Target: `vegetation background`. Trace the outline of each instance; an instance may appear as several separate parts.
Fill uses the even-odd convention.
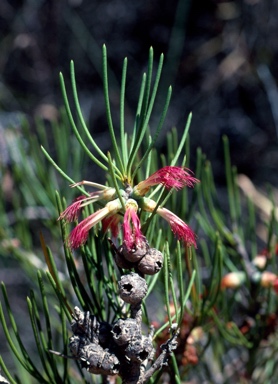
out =
[[[39,116],[47,125],[57,121],[62,101],[58,78],[59,72],[63,72],[65,79],[69,78],[69,61],[74,60],[81,105],[84,114],[93,130],[95,138],[105,152],[108,148],[101,76],[101,48],[103,43],[107,45],[110,68],[110,90],[113,113],[118,113],[119,99],[119,82],[123,58],[127,55],[129,62],[129,81],[127,85],[127,95],[130,111],[134,110],[141,77],[136,78],[146,65],[149,47],[153,46],[156,58],[163,52],[166,58],[162,88],[166,89],[169,84],[173,84],[173,96],[167,117],[166,129],[173,126],[182,127],[189,112],[194,112],[190,131],[191,157],[191,168],[194,169],[194,154],[197,147],[201,147],[211,161],[219,191],[224,190],[225,172],[223,164],[222,135],[229,137],[232,164],[236,165],[239,173],[247,175],[258,187],[265,188],[266,184],[272,185],[277,199],[278,175],[278,92],[277,88],[278,70],[278,2],[274,0],[253,0],[229,1],[207,0],[137,1],[111,0],[49,0],[1,0],[0,5],[0,162],[2,171],[0,175],[5,208],[12,226],[16,225],[13,218],[14,200],[17,183],[12,171],[12,161],[6,143],[21,130],[21,118],[26,117],[34,133],[36,129],[35,121]],[[5,258],[1,261],[0,278],[7,285],[11,302],[16,303],[16,314],[24,319],[26,309],[26,299],[32,281],[17,264],[15,260]],[[33,223],[34,236],[33,247],[39,246],[35,233],[41,224],[37,216]],[[5,360],[5,344],[1,342],[0,349]],[[88,175],[96,170],[86,169]],[[50,142],[54,140],[49,130]],[[28,342],[28,330],[24,335]]]

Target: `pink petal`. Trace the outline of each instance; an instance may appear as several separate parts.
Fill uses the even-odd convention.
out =
[[[141,196],[147,193],[150,187],[159,184],[163,185],[164,187],[168,189],[172,188],[179,189],[183,188],[184,186],[193,187],[195,183],[199,182],[199,180],[193,177],[190,170],[186,168],[182,167],[170,166],[165,166],[154,173],[149,177],[145,180],[139,183],[135,188],[135,193],[138,191]]]
[[[144,235],[142,234],[140,220],[135,210],[131,207],[126,210],[124,216],[123,229],[123,233],[124,241],[126,248],[130,251],[134,248],[135,248],[141,245],[141,242],[146,243],[146,240]]]
[[[91,219],[90,215],[88,218],[80,222],[71,232],[67,242],[68,246],[72,249],[75,249],[83,245],[84,245],[87,240],[89,232],[91,228],[91,227],[88,223]]]
[[[170,225],[171,229],[176,237],[180,240],[184,241],[188,247],[193,245],[195,248],[197,247],[196,242],[196,236],[195,234],[189,226],[179,218],[179,217],[169,210],[165,208],[157,208],[157,213],[165,219]]]
[[[119,223],[121,219],[121,216],[116,214],[109,216],[104,218],[102,221],[102,228],[104,233],[110,229],[113,237],[115,238],[118,236],[119,230]]]
[[[61,213],[58,219],[58,220],[62,219],[66,219],[69,223],[77,219],[81,209],[85,206],[89,204],[102,199],[106,200],[113,196],[114,190],[113,188],[108,188],[104,190],[92,192],[89,196],[85,196],[83,195],[76,198],[71,205],[69,205],[65,211]]]
[[[106,205],[105,207],[97,211],[79,223],[72,231],[69,237],[67,242],[70,248],[74,249],[79,247],[85,243],[88,237],[89,231],[91,228],[102,220],[109,214],[109,209]]]
[[[171,229],[176,237],[178,237],[176,238],[185,242],[187,246],[192,246],[192,244],[195,248],[197,247],[196,242],[196,238],[195,234],[189,226],[181,220],[179,222],[177,221],[169,222]]]
[[[127,209],[124,215],[123,226],[123,233],[124,241],[126,245],[129,250],[132,248],[133,244],[133,236],[132,229],[130,223],[130,218],[131,220],[130,214],[131,208],[130,208],[128,209]]]
[[[58,219],[58,220],[65,219],[69,222],[71,222],[77,219],[79,213],[81,208],[82,208],[82,203],[86,198],[86,196],[79,196],[74,200],[72,204],[67,207],[66,210],[61,213]]]

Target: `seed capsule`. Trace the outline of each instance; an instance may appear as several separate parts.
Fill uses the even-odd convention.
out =
[[[115,252],[114,259],[118,267],[124,269],[130,269],[134,268],[134,263],[133,263],[129,261],[124,257],[123,250],[123,246],[120,246],[116,254]]]
[[[99,344],[91,343],[83,347],[81,351],[80,360],[82,368],[86,368],[88,372],[95,374],[111,375],[115,375],[119,373],[120,363],[117,357],[112,353],[105,349],[105,351]]]
[[[144,337],[141,337],[130,342],[125,350],[126,355],[131,361],[142,362],[147,359],[153,351],[153,347],[151,342],[148,338]]]
[[[145,296],[147,292],[147,285],[145,279],[141,278],[138,274],[132,272],[131,274],[125,275],[122,276],[120,281],[119,282],[119,293],[122,300],[128,303],[132,304],[136,304],[140,302]]]
[[[137,266],[139,271],[143,273],[143,274],[152,275],[158,273],[161,269],[163,265],[163,257],[162,253],[158,250],[154,248],[150,248],[148,252],[139,262]]]
[[[124,242],[120,248],[121,248],[121,251],[125,258],[127,260],[130,262],[137,262],[148,252],[149,248],[149,246],[147,241],[145,238],[141,238],[143,239],[138,240],[137,244],[131,249],[128,248]]]
[[[119,319],[114,325],[111,332],[114,340],[117,345],[124,345],[130,342],[130,341],[136,334],[140,333],[140,331],[138,327],[138,324],[135,319],[130,318],[123,320],[124,319]]]

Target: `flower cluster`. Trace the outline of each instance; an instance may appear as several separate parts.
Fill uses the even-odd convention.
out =
[[[125,190],[121,190],[121,199],[118,197],[115,189],[95,183],[86,181],[82,181],[71,186],[88,185],[98,189],[88,196],[81,196],[74,200],[66,210],[60,214],[59,219],[64,219],[69,222],[76,220],[81,210],[86,206],[97,201],[107,202],[104,207],[98,210],[80,222],[72,231],[68,239],[68,244],[72,250],[84,245],[87,240],[90,229],[102,221],[103,231],[110,229],[114,238],[118,235],[120,222],[123,216],[123,253],[128,261],[132,254],[132,261],[142,258],[142,256],[146,254],[149,247],[146,239],[141,230],[141,224],[138,214],[138,210],[149,212],[155,212],[168,222],[175,236],[182,241],[188,246],[196,246],[196,241],[195,234],[189,226],[171,211],[165,208],[158,206],[155,201],[145,196],[149,191],[152,186],[161,185],[168,189],[180,189],[186,186],[193,187],[198,180],[194,178],[189,170],[183,167],[170,166],[166,166],[156,172],[132,188],[129,184]]]

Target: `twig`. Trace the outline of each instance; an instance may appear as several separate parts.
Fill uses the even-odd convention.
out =
[[[143,383],[146,383],[153,375],[157,370],[161,369],[163,365],[167,365],[167,362],[170,355],[177,347],[177,340],[178,332],[176,332],[174,336],[161,346],[162,352],[159,356],[155,362],[151,367],[145,374]]]

